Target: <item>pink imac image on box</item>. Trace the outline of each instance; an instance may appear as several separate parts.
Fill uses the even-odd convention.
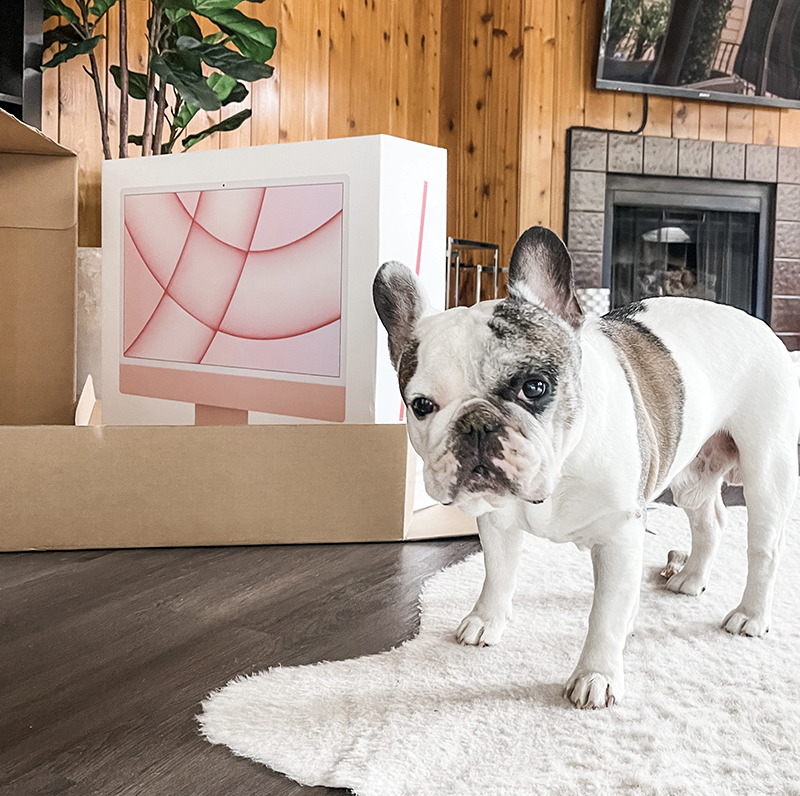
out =
[[[124,393],[325,420],[343,421],[345,405],[342,330],[344,182],[328,182],[134,193],[123,196],[124,232],[120,390]]]

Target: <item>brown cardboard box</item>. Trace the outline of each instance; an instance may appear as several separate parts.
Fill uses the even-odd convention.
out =
[[[0,424],[70,424],[74,408],[74,339],[75,333],[74,296],[77,231],[77,156],[0,109]]]
[[[404,425],[124,426],[84,425],[97,415],[93,394],[82,400],[80,426],[73,425],[75,353],[74,327],[77,196],[77,159],[74,154],[0,110],[0,488],[0,550],[73,549],[246,544],[393,541],[475,534],[475,521],[440,505],[413,513],[414,465]]]
[[[412,513],[413,463],[404,425],[331,425],[207,427],[167,426],[0,427],[0,550],[61,549],[288,543],[393,541],[475,534],[476,522],[454,509],[437,506]]]

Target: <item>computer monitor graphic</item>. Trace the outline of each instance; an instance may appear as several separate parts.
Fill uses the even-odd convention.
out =
[[[242,410],[250,410],[332,421],[345,420],[344,305],[346,178],[329,178],[316,182],[241,184],[126,191],[122,198],[124,232],[121,317],[120,392]]]

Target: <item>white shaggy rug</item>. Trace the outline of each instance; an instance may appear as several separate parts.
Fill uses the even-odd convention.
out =
[[[481,553],[429,579],[421,597],[420,636],[391,651],[360,659],[273,670],[235,680],[205,700],[199,722],[207,738],[304,783],[348,788],[363,796],[606,794],[800,794],[800,508],[795,504],[777,589],[772,631],[763,639],[730,636],[718,627],[725,614],[738,603],[745,577],[745,508],[733,508],[707,593],[696,599],[667,592],[659,575],[671,548],[688,546],[688,525],[682,511],[664,506],[650,508],[646,541],[644,584],[637,628],[626,649],[626,700],[610,710],[578,711],[560,695],[581,648],[592,594],[589,556],[573,547],[527,538],[513,620],[499,646],[491,648],[462,647],[454,642],[453,631],[476,599],[484,574]]]

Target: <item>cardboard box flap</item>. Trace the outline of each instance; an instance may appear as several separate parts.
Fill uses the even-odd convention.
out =
[[[47,155],[62,157],[77,158],[76,153],[69,149],[60,145],[35,128],[25,124],[0,108],[0,152],[5,153]]]

